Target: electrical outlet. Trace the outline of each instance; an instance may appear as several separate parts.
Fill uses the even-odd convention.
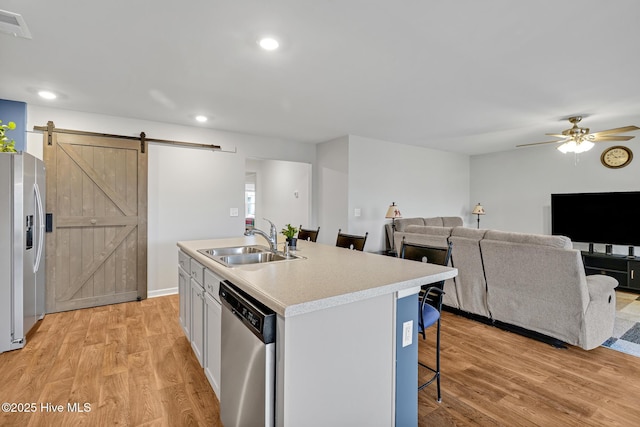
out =
[[[238,208],[230,208],[230,216],[233,217],[237,217],[239,214]]]
[[[360,217],[361,215],[361,209],[359,208],[355,208],[354,211],[354,216],[356,217]]]
[[[413,320],[403,322],[403,328],[402,347],[406,347],[412,344],[413,332]]]

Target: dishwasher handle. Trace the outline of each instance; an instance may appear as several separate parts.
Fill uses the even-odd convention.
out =
[[[275,342],[276,332],[276,317],[275,312],[249,295],[238,288],[230,282],[225,280],[220,283],[219,295],[223,308],[229,309],[238,318],[242,321],[247,328],[263,342],[267,344]]]

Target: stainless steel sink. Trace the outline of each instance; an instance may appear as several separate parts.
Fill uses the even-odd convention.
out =
[[[268,247],[257,245],[252,245],[248,246],[228,247],[219,248],[201,249],[197,251],[216,261],[228,267],[243,265],[266,263],[281,261],[292,260],[301,258],[300,256],[292,255],[286,255],[282,253],[278,253],[270,252]]]
[[[219,257],[219,262],[220,262],[228,266],[252,264],[289,260],[299,258],[291,255],[287,256],[279,253],[265,252],[257,253],[237,255],[232,255]]]
[[[253,253],[269,252],[269,248],[265,246],[257,245],[251,245],[247,246],[227,247],[218,248],[204,249],[198,250],[198,251],[210,257],[224,256],[229,255],[252,254]]]

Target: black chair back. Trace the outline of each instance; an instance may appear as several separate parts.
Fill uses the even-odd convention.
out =
[[[401,252],[401,258],[435,264],[446,266],[449,264],[451,253],[452,245],[449,241],[447,247],[440,247],[411,243],[406,243],[403,237]]]
[[[301,224],[299,228],[298,237],[296,237],[300,240],[305,240],[313,242],[316,242],[320,228],[318,226],[317,230],[305,229],[302,228]]]
[[[403,237],[401,252],[401,258],[445,266],[448,266],[451,256],[452,245],[449,241],[446,247],[440,247],[411,243],[407,243]],[[442,305],[444,285],[445,281],[441,281],[425,285],[423,285],[420,297],[421,305],[420,311],[422,312],[422,304],[428,303],[440,312]],[[434,288],[441,292],[434,292]],[[422,327],[422,320],[420,325]]]
[[[339,229],[337,239],[336,246],[355,250],[362,251],[366,242],[368,232],[363,236],[347,234],[341,233],[341,229]]]

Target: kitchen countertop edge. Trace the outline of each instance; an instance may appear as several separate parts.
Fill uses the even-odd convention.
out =
[[[197,251],[205,247],[222,247],[227,245],[252,244],[260,243],[254,239],[248,238],[231,238],[227,239],[219,239],[184,241],[177,242],[177,246],[184,252],[204,266],[249,294],[284,318],[290,317],[330,308],[400,291],[418,287],[425,284],[423,276],[406,280],[402,280],[384,285],[344,293],[294,304],[287,304],[272,295],[265,292],[261,288],[242,277],[237,273],[243,271],[241,266],[231,268],[225,267]],[[457,276],[457,268],[437,266],[444,270],[438,273],[429,275],[430,282],[436,282]],[[216,246],[211,246],[210,242],[216,242]],[[371,254],[369,255],[382,257],[382,255]],[[296,261],[284,261],[288,262],[298,262]]]

